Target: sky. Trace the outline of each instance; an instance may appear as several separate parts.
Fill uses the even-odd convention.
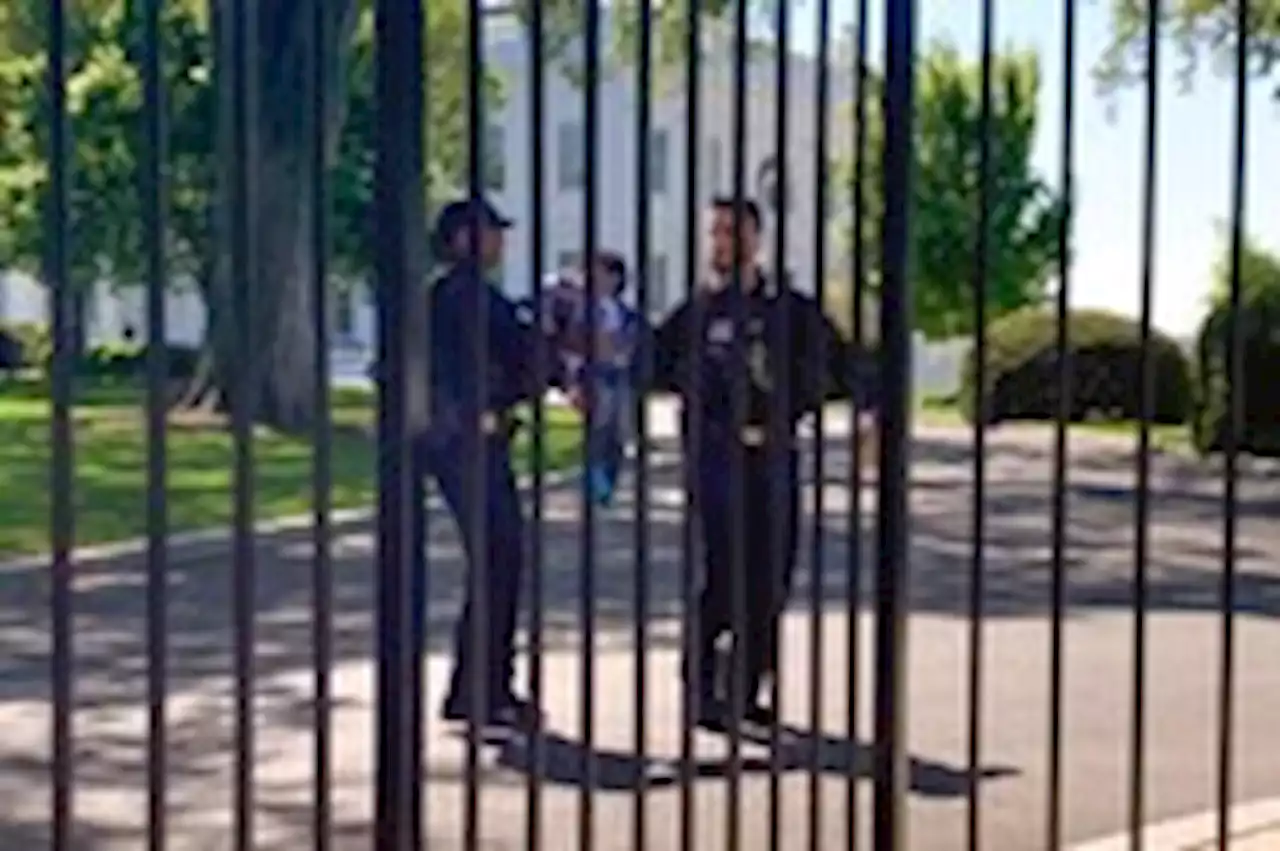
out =
[[[1170,42],[1164,41],[1159,82],[1153,313],[1155,326],[1180,336],[1194,333],[1205,312],[1214,263],[1222,256],[1231,209],[1231,188],[1234,154],[1234,79],[1205,66],[1187,89],[1178,74],[1179,57]],[[1104,308],[1138,316],[1143,255],[1141,238],[1146,94],[1140,85],[1109,96],[1100,92],[1092,76],[1109,36],[1109,2],[1085,0],[1077,4],[1074,132],[1076,205],[1074,244],[1077,252],[1070,279],[1072,305]],[[996,3],[995,41],[1002,46],[1035,47],[1043,62],[1040,118],[1034,166],[1054,185],[1059,185],[1063,120],[1063,3],[1046,0],[1005,0]],[[1264,80],[1250,85],[1246,157],[1245,229],[1264,247],[1280,251],[1280,193],[1274,192],[1280,174],[1280,158],[1265,151],[1280,151],[1280,112]],[[917,0],[918,45],[943,38],[976,60],[981,46],[980,0]],[[801,0],[793,18],[798,50],[812,52],[816,39],[816,0]],[[874,0],[869,36],[875,44],[873,56],[881,56],[883,0]],[[852,21],[853,1],[833,0],[834,30]]]

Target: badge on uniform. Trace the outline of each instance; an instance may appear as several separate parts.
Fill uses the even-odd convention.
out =
[[[708,326],[707,337],[708,342],[718,344],[724,344],[732,341],[734,337],[734,327],[731,319],[725,319],[721,318],[714,321]]]
[[[773,390],[773,382],[767,348],[762,341],[757,340],[749,347],[747,369],[753,385],[762,391],[767,393]]]

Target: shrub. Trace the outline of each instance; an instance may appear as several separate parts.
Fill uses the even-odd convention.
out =
[[[48,330],[45,326],[32,323],[19,323],[0,326],[0,369],[15,371],[27,367],[43,367],[47,364],[52,348],[52,341]]]
[[[986,385],[981,394],[976,386],[976,362],[971,354],[962,377],[962,397],[967,415],[992,423],[1011,420],[1043,420],[1055,418],[1058,410],[1058,318],[1054,312],[1037,306],[1010,313],[988,326]],[[1141,418],[1141,392],[1142,343],[1139,324],[1122,316],[1099,310],[1078,310],[1068,314],[1068,348],[1072,422],[1095,418],[1117,421]],[[1176,342],[1167,336],[1154,331],[1148,343],[1154,377],[1153,422],[1164,424],[1185,424],[1191,411],[1192,398],[1188,359]]]
[[[1280,395],[1275,388],[1275,377],[1280,370],[1280,291],[1258,292],[1242,306],[1240,326],[1243,366],[1243,428],[1236,444],[1241,451],[1262,456],[1280,456]],[[1229,374],[1231,325],[1229,308],[1220,305],[1205,319],[1198,340],[1196,411],[1193,420],[1192,436],[1197,449],[1204,454],[1224,449],[1230,423]]]
[[[20,340],[6,329],[0,328],[0,372],[16,372],[25,366],[23,346]]]
[[[91,349],[79,363],[79,373],[86,377],[126,380],[140,380],[145,378],[147,370],[147,346],[132,344],[107,344]],[[190,379],[195,373],[202,352],[198,349],[187,346],[169,345],[168,350],[168,375],[174,379]]]

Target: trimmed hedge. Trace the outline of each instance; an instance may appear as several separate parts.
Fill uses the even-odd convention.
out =
[[[1243,452],[1261,456],[1280,457],[1280,391],[1276,386],[1276,377],[1280,372],[1280,292],[1257,293],[1242,309],[1240,324],[1243,360],[1243,433],[1238,436],[1238,448]],[[1222,307],[1213,311],[1203,323],[1198,342],[1197,396],[1192,435],[1196,447],[1202,454],[1223,451],[1230,421],[1228,384],[1229,372],[1230,308]]]
[[[989,424],[1005,421],[1054,419],[1058,409],[1057,313],[1037,306],[1010,313],[989,325],[987,335],[986,387],[980,395],[976,383],[976,361],[971,354],[962,377],[961,404],[969,418],[980,417]],[[1068,314],[1068,354],[1071,373],[1071,420],[1103,419],[1117,421],[1141,418],[1141,365],[1142,349],[1139,324],[1123,316],[1100,310],[1077,310]],[[1154,372],[1153,422],[1164,424],[1182,424],[1188,421],[1193,405],[1189,363],[1179,345],[1167,336],[1154,331],[1148,344]]]

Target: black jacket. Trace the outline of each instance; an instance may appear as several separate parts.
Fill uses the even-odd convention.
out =
[[[830,400],[849,399],[861,410],[875,410],[879,400],[878,372],[872,355],[852,345],[836,330],[814,297],[763,279],[750,294],[735,288],[701,292],[680,305],[652,335],[648,371],[640,380],[648,390],[674,392],[684,397],[686,412],[696,404],[706,425],[731,426],[735,421],[735,399],[745,400],[746,425],[794,427],[800,418]],[[739,334],[738,321],[746,325]]]

